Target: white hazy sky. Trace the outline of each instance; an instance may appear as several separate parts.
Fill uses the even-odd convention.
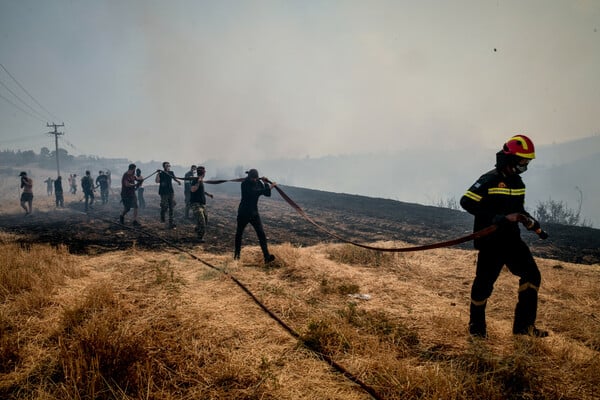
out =
[[[69,0],[0,0],[0,62],[46,110],[42,109],[16,85],[3,68],[0,73],[0,149],[39,149],[43,146],[54,147],[45,122],[65,122],[63,146],[72,154],[89,154],[138,160],[166,160],[183,165],[215,158],[241,162],[264,159],[399,151],[413,148],[424,153],[429,145],[463,152],[486,148],[496,149],[513,133],[526,133],[541,145],[598,134],[600,127],[600,2],[596,0],[547,0],[331,1]]]

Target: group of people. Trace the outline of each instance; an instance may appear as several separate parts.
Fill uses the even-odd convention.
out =
[[[106,204],[108,203],[111,180],[110,172],[100,170],[94,185],[94,181],[88,169],[80,181],[81,188],[84,195],[85,204],[84,207],[86,212],[94,202],[96,189],[100,188],[101,203]],[[51,196],[54,192],[56,207],[60,208],[64,207],[64,195],[62,183],[62,177],[58,176],[54,181],[50,176],[43,182],[46,183],[47,196]],[[68,180],[69,189],[71,194],[75,195],[77,192],[77,174],[70,174]]]
[[[514,315],[513,334],[545,337],[549,333],[535,326],[541,275],[529,248],[520,236],[519,222],[529,230],[540,232],[540,224],[524,209],[525,187],[520,175],[527,170],[528,165],[535,157],[534,144],[526,135],[517,135],[510,138],[496,154],[495,168],[481,176],[466,192],[460,200],[461,207],[474,216],[474,232],[493,225],[497,228],[489,235],[475,239],[474,245],[478,252],[475,276],[471,289],[469,332],[472,337],[487,338],[487,329],[485,313],[487,302],[492,293],[494,285],[503,267],[507,266],[510,272],[519,277],[518,300]],[[259,175],[257,169],[250,169],[241,185],[241,199],[238,209],[234,248],[234,259],[240,259],[243,232],[248,224],[252,225],[258,237],[265,263],[271,263],[275,258],[268,250],[267,240],[258,210],[259,196],[271,196],[271,190],[276,184]],[[196,230],[199,242],[203,242],[208,220],[206,197],[214,197],[204,189],[205,168],[193,166],[183,179],[186,205],[185,212],[186,216],[192,211],[196,219]],[[121,197],[124,206],[119,218],[121,225],[127,213],[133,208],[133,226],[140,226],[138,219],[138,194],[142,203],[143,195],[142,186],[144,179],[135,164],[130,164],[122,179]],[[167,215],[169,227],[174,228],[173,213],[175,203],[173,180],[180,186],[182,181],[171,171],[169,162],[164,162],[162,171],[157,169],[155,181],[159,186],[161,222],[166,222]],[[33,196],[32,181],[25,172],[21,172],[21,205],[29,215]],[[85,193],[89,186],[84,186],[81,182]],[[54,193],[58,193],[57,185]]]
[[[250,169],[245,180],[241,184],[241,200],[238,208],[237,223],[234,246],[234,259],[240,259],[242,236],[247,225],[251,224],[257,234],[265,263],[273,262],[275,258],[268,250],[267,239],[258,210],[258,200],[261,195],[271,197],[271,189],[276,185],[264,177],[260,178],[257,169]],[[193,165],[184,177],[185,216],[189,217],[190,210],[195,217],[198,242],[203,243],[208,221],[206,202],[207,197],[213,198],[213,195],[205,190],[204,181],[206,173],[205,167]],[[159,186],[160,204],[160,220],[164,223],[168,221],[168,228],[176,228],[174,220],[175,194],[173,182],[181,186],[181,179],[176,177],[169,162],[163,162],[161,171],[157,169],[155,181]],[[136,189],[143,184],[144,178],[139,174],[134,173],[136,165],[131,163],[122,178],[122,189],[121,194],[123,205],[123,210],[119,217],[120,224],[124,224],[126,214],[133,208],[133,226],[140,226],[138,219]]]
[[[95,180],[93,179],[89,170],[86,170],[84,176],[81,180],[81,186],[84,197],[85,204],[84,206],[86,213],[94,202],[95,198],[95,190],[99,188],[100,190],[100,194],[101,204],[107,204],[109,199],[109,193],[111,181],[110,175],[101,170],[100,169],[99,174]]]

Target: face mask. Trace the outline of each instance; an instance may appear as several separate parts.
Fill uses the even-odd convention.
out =
[[[515,172],[518,174],[524,173],[528,168],[529,160],[521,160],[515,167]]]

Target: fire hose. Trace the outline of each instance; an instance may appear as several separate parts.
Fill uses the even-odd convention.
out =
[[[466,242],[484,237],[494,232],[498,229],[498,225],[494,224],[468,235],[446,241],[423,245],[399,248],[389,248],[373,246],[360,243],[344,238],[332,231],[323,227],[313,219],[292,199],[277,185],[272,186],[277,190],[281,197],[307,221],[321,231],[334,238],[342,242],[370,250],[386,252],[407,252],[420,251],[453,246]],[[549,235],[540,228],[538,221],[528,220],[522,221],[527,228],[536,232],[541,239],[546,239]],[[235,179],[208,180],[202,181],[207,184],[220,184],[228,182],[242,182],[247,178],[237,178]],[[274,184],[268,179],[262,176],[261,180],[268,184]],[[189,180],[198,178],[178,178],[176,179]]]

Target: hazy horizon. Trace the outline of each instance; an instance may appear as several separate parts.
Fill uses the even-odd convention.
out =
[[[298,170],[286,165],[264,173],[306,186],[426,202],[461,191],[494,162],[494,153],[512,134],[527,134],[539,149],[599,134],[600,78],[600,2],[580,0],[561,2],[504,0],[410,1],[309,1],[249,0],[213,1],[173,0],[80,1],[0,0],[0,148],[54,149],[54,139],[46,123],[63,123],[59,145],[71,154],[161,162],[167,160],[176,165],[207,164],[276,166],[279,160],[296,160]],[[302,160],[360,157],[370,154],[378,165],[377,173],[364,165],[349,165],[340,170],[317,170],[314,176],[305,176],[312,166]],[[562,189],[548,178],[539,189],[539,198],[572,196],[570,185],[581,185],[586,193],[595,194],[597,183],[566,178]],[[532,168],[531,175],[548,161],[542,151]],[[410,163],[394,160],[393,154],[410,159]],[[587,175],[587,171],[569,170],[572,175]]]
[[[600,101],[600,32],[600,3],[581,1],[562,2],[478,1],[437,2],[374,1],[303,2],[281,1],[108,1],[86,2],[25,0],[17,2],[0,1],[0,146],[11,149],[21,146],[54,148],[46,123],[65,123],[60,144],[71,153],[144,160],[172,160],[184,165],[216,158],[227,162],[399,152],[411,149],[425,151],[432,146],[452,151],[473,152],[496,148],[514,133],[527,133],[538,145],[558,143],[595,134],[600,130],[596,108]]]

